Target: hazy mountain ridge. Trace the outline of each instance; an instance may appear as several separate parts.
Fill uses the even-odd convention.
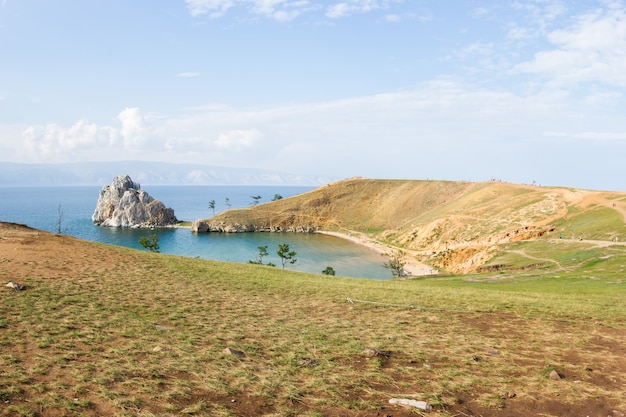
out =
[[[117,175],[128,175],[142,184],[149,185],[312,185],[321,185],[337,179],[323,176],[303,175],[265,170],[176,163],[133,161],[116,161],[114,162],[83,162],[59,164],[28,164],[0,162],[0,186],[57,186],[80,185],[102,185],[110,183],[111,179]]]

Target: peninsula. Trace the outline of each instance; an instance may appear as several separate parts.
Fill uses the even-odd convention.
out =
[[[626,193],[514,184],[496,181],[480,182],[413,180],[389,180],[352,178],[329,184],[303,194],[247,208],[224,211],[213,218],[194,221],[192,228],[193,232],[286,232],[310,232],[327,233],[346,238],[392,256],[401,256],[412,275],[428,275],[439,272],[463,274],[517,268],[506,254],[513,250],[511,244],[524,241],[582,241],[619,244],[626,239]],[[610,218],[597,227],[587,227],[590,217]]]

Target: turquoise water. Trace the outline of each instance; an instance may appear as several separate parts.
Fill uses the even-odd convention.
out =
[[[156,233],[159,239],[161,252],[176,255],[244,263],[257,258],[258,246],[268,246],[269,255],[263,260],[280,266],[280,258],[275,254],[279,244],[286,243],[297,252],[297,263],[288,269],[319,274],[329,265],[341,276],[375,279],[390,279],[390,272],[381,266],[385,260],[378,254],[363,247],[336,237],[314,234],[266,233],[227,234],[193,234],[188,228],[146,230],[142,229],[111,228],[95,226],[91,221],[99,193],[100,187],[82,187],[40,187],[0,188],[0,220],[24,224],[38,229],[57,232],[60,223],[62,233],[84,239],[143,250],[138,242],[141,237]],[[232,208],[249,206],[252,201],[251,196],[262,196],[261,203],[269,201],[277,194],[287,197],[308,191],[313,187],[242,186],[141,186],[144,190],[174,210],[177,217],[182,220],[192,220],[211,217],[213,213],[208,207],[211,200],[215,201],[216,213],[227,209],[226,198]]]

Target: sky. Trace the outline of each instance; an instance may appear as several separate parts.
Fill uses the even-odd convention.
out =
[[[120,0],[0,0],[0,162],[52,163],[129,160],[161,161],[276,170],[291,173],[345,178],[354,177],[484,181],[494,179],[515,183],[626,191],[626,2],[617,0],[169,0],[134,1]]]

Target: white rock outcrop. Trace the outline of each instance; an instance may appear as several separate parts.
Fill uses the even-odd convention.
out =
[[[160,201],[153,198],[141,188],[140,184],[134,181],[128,176],[116,176],[110,185],[105,186],[101,189],[95,211],[92,216],[92,220],[96,225],[114,227],[162,227],[178,223],[173,209],[167,207]]]

